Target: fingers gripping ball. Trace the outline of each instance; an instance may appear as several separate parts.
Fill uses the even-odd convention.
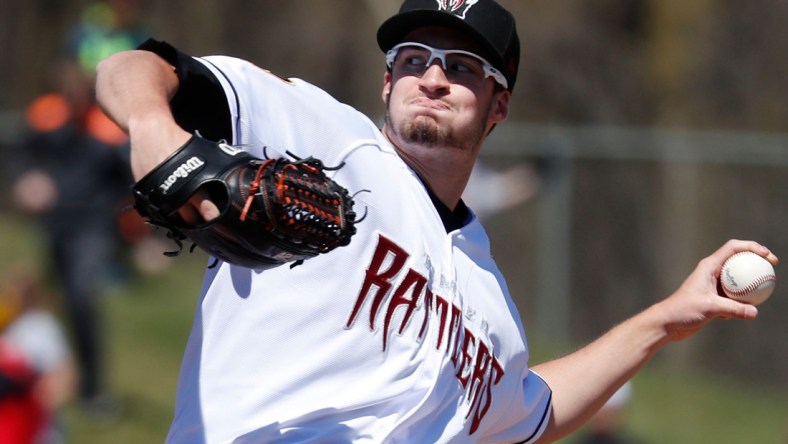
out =
[[[296,263],[348,244],[355,233],[356,215],[353,210],[353,201],[347,190],[326,176],[323,163],[311,157],[303,160],[275,159],[258,159],[241,150],[223,143],[216,143],[195,135],[182,147],[134,185],[135,208],[149,223],[169,229],[169,235],[178,245],[178,250],[168,255],[180,254],[183,239],[189,239],[213,256],[226,262],[254,269],[267,269],[286,263]],[[198,189],[204,191],[220,210],[220,217],[201,224],[187,224],[177,212]]]
[[[733,255],[723,264],[720,279],[723,291],[729,298],[754,305],[760,304],[769,298],[775,286],[776,276],[772,264],[764,258],[752,252],[741,252]]]

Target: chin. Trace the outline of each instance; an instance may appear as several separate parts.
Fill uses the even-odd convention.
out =
[[[434,118],[421,116],[411,122],[404,123],[401,134],[406,141],[431,146],[439,144],[443,138],[442,132]]]

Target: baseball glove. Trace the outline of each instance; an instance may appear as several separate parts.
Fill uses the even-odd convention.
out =
[[[326,176],[323,170],[329,170],[318,159],[259,159],[244,151],[221,142],[212,142],[195,133],[188,142],[133,186],[134,207],[148,223],[168,229],[168,236],[178,244],[178,251],[164,253],[171,256],[181,254],[183,241],[187,238],[214,257],[229,263],[255,269],[267,269],[286,263],[299,264],[304,260],[348,244],[356,231],[352,199],[347,190]],[[220,216],[210,221],[195,225],[186,223],[177,211],[200,188],[220,210]]]

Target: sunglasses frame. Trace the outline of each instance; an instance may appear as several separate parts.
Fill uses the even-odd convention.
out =
[[[494,67],[484,58],[474,53],[468,51],[451,49],[440,49],[432,47],[422,43],[414,42],[403,42],[392,47],[386,54],[386,63],[388,68],[392,69],[397,55],[402,48],[407,47],[417,47],[429,51],[430,53],[427,63],[425,65],[425,71],[436,59],[439,60],[444,71],[448,69],[446,59],[446,55],[457,54],[471,57],[481,62],[484,73],[484,78],[491,77],[499,84],[508,90],[508,82],[505,76],[499,70]]]

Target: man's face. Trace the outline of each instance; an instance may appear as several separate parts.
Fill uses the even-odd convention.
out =
[[[433,63],[422,73],[409,70],[406,63],[407,52],[398,57],[384,77],[383,98],[386,104],[386,119],[384,132],[400,150],[406,150],[410,147],[430,148],[440,147],[475,156],[484,138],[493,125],[504,120],[508,113],[509,92],[497,87],[493,79],[482,75],[472,79],[453,73],[450,65],[448,73],[438,60]],[[437,49],[458,49],[480,54],[479,49],[472,41],[459,32],[448,28],[431,27],[422,28],[410,33],[404,40],[425,44]]]

